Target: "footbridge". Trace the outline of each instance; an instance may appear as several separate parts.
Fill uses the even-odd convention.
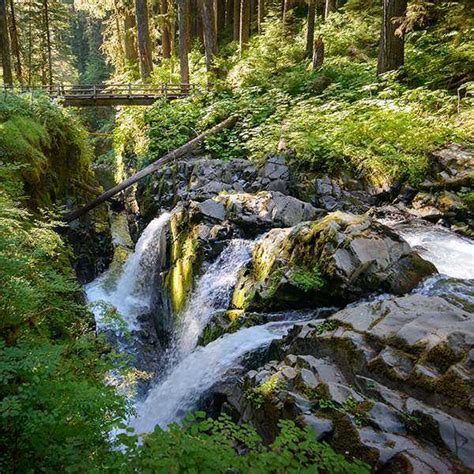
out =
[[[22,93],[41,93],[49,95],[51,98],[60,100],[64,106],[82,107],[93,106],[109,106],[124,105],[145,106],[150,105],[161,99],[172,100],[185,97],[196,90],[195,84],[173,84],[165,83],[157,85],[155,84],[130,84],[70,85],[62,85],[64,84],[53,85],[13,87],[4,86],[4,93],[6,96],[9,92]]]

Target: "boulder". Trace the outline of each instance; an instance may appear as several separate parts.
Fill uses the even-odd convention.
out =
[[[339,306],[374,292],[384,291],[399,294],[406,293],[418,285],[420,281],[437,270],[432,264],[424,260],[401,238],[388,228],[366,216],[355,216],[347,213],[335,212],[318,221],[299,224],[291,228],[273,229],[256,243],[251,264],[242,271],[234,293],[233,303],[236,308],[277,309],[318,306],[322,305]]]

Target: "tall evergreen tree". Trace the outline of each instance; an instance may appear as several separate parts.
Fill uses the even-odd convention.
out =
[[[179,33],[179,46],[180,68],[181,83],[186,84],[190,83],[189,70],[188,53],[189,49],[188,40],[188,21],[186,15],[187,9],[186,4],[190,0],[178,0],[178,11]]]
[[[240,53],[242,56],[243,51],[247,49],[248,47],[250,36],[250,15],[251,11],[250,6],[250,0],[240,0],[241,9],[240,12],[240,23],[239,46]]]
[[[201,13],[202,19],[204,40],[206,63],[206,67],[208,72],[213,70],[214,56],[217,52],[217,43],[215,27],[215,18],[213,0],[200,0]]]
[[[16,19],[16,14],[15,10],[14,1],[10,0],[10,19],[9,23],[12,54],[15,59],[15,67],[16,77],[21,86],[23,84],[23,80],[22,65],[20,51],[19,42],[19,38]]]
[[[4,84],[9,85],[13,85],[13,80],[11,62],[11,57],[9,36],[8,27],[7,11],[6,0],[0,0],[0,41],[2,61],[3,74],[3,78]]]
[[[135,11],[137,27],[138,46],[140,65],[140,71],[142,79],[145,80],[150,76],[153,66],[152,61],[152,54],[149,28],[148,5],[147,0],[135,0]]]
[[[379,74],[398,69],[404,64],[404,39],[403,32],[397,30],[402,18],[405,16],[407,7],[407,0],[384,0],[383,5],[382,29],[381,33],[377,72]]]
[[[307,23],[306,46],[306,55],[311,59],[313,55],[314,43],[315,20],[316,14],[316,7],[315,0],[309,0],[308,6]]]

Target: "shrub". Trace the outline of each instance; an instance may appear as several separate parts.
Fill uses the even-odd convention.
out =
[[[308,429],[300,429],[292,422],[287,420],[279,422],[280,434],[270,446],[264,446],[254,429],[247,425],[238,425],[232,422],[228,416],[221,416],[218,420],[206,419],[204,413],[198,412],[195,417],[188,418],[182,428],[175,424],[171,425],[167,431],[157,428],[154,433],[146,436],[142,446],[138,446],[136,439],[123,435],[120,440],[126,443],[127,451],[116,459],[118,470],[128,472],[204,472],[208,473],[245,472],[278,473],[295,472],[370,473],[368,466],[357,460],[348,460],[333,451],[327,444],[316,442],[313,433]]]

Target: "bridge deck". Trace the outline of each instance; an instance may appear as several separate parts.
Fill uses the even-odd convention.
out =
[[[4,95],[11,91],[16,91],[22,93],[30,92],[47,94],[52,98],[61,100],[64,106],[99,106],[130,105],[143,106],[150,105],[158,100],[163,99],[172,100],[185,97],[197,89],[194,84],[163,84],[159,85],[115,84],[108,84],[106,85],[72,85],[68,86],[62,85],[25,87],[13,88],[4,86]]]

